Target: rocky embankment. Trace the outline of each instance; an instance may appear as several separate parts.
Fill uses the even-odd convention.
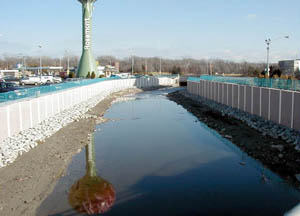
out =
[[[24,153],[29,151],[34,148],[39,144],[44,142],[46,138],[51,136],[62,128],[74,121],[79,121],[80,119],[84,119],[93,118],[93,116],[86,114],[89,110],[113,92],[116,92],[122,90],[121,88],[108,91],[104,91],[100,94],[82,103],[75,105],[69,109],[65,110],[58,114],[44,121],[38,125],[33,128],[24,131],[3,141],[0,145],[0,168],[12,163],[16,160],[16,158]]]
[[[281,176],[299,187],[300,177],[300,134],[299,132],[263,119],[261,117],[255,116],[239,110],[190,94],[185,90],[172,93],[168,95],[169,99],[170,99],[181,105],[196,116],[202,122],[206,124],[211,128],[219,132],[222,136],[238,146],[249,155],[263,163],[267,167]]]

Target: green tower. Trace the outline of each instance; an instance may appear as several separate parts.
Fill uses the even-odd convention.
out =
[[[83,49],[81,58],[78,67],[77,73],[77,77],[86,77],[88,73],[92,74],[93,71],[96,75],[97,78],[99,76],[97,68],[96,62],[92,54],[92,49],[91,51],[92,43],[92,15],[94,8],[94,2],[97,0],[77,0],[82,3],[83,15]]]

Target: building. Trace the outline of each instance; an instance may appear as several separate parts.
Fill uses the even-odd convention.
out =
[[[279,68],[282,72],[282,75],[297,76],[299,76],[300,74],[300,59],[295,59],[297,60],[286,60],[280,61],[278,62]]]
[[[113,65],[118,72],[120,71],[120,63],[118,62],[112,62],[112,67]]]
[[[105,71],[105,66],[99,66],[97,67],[98,69],[99,76],[106,76]]]
[[[109,77],[114,74],[118,74],[119,72],[115,67],[115,66],[110,65],[106,65],[104,70],[106,77]]]
[[[0,70],[0,78],[9,77],[14,77],[19,78],[21,75],[19,71],[20,70]]]

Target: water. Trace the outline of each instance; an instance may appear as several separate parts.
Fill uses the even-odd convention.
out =
[[[51,195],[45,200],[37,211],[37,215],[67,216],[72,215],[82,215],[77,212],[85,209],[89,212],[101,212],[105,215],[223,215],[282,215],[299,204],[300,196],[299,192],[276,175],[242,152],[234,145],[200,122],[195,117],[180,106],[167,99],[165,95],[170,90],[161,90],[128,97],[128,101],[114,104],[104,116],[113,120],[98,126],[93,139],[86,150],[75,156],[67,171],[67,175],[61,178]]]

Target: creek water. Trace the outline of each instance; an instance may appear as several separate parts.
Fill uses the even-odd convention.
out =
[[[283,215],[291,209],[300,203],[300,195],[299,191],[262,165],[239,150],[236,146],[202,123],[194,116],[179,105],[169,100],[165,95],[173,89],[163,89],[150,92],[146,92],[125,97],[126,101],[114,103],[104,116],[111,121],[97,126],[90,144],[80,153],[75,155],[64,176],[58,182],[51,195],[46,198],[37,211],[36,215],[64,216],[93,214],[114,215],[179,215]]]

